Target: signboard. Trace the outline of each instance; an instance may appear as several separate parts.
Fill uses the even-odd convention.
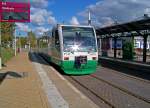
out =
[[[122,40],[121,39],[117,39],[116,46],[117,49],[122,49]],[[114,40],[112,40],[112,48],[114,48]]]
[[[104,40],[103,38],[101,42],[103,43],[101,43],[102,47],[101,45],[102,50],[109,50],[110,48],[110,39],[106,38]]]
[[[0,3],[0,21],[3,22],[30,22],[30,4],[29,0],[2,0]]]

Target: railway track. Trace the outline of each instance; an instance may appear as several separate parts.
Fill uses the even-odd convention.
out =
[[[114,86],[119,89],[124,91],[125,92],[129,93],[129,94],[141,99],[145,101],[146,102],[150,103],[150,82],[149,80],[145,80],[137,77],[134,77],[134,76],[119,72],[119,71],[114,70],[103,67],[102,66],[99,72],[99,70],[95,73],[92,75],[96,78],[102,80],[100,81],[105,81],[107,83],[112,84],[110,85]]]
[[[100,96],[96,93],[83,84],[81,83],[73,77],[70,76],[71,79],[76,82],[81,86],[87,90],[95,96],[101,100],[111,108],[116,108],[116,107],[104,98]]]
[[[111,83],[111,82],[104,80],[94,75],[89,75],[92,77],[103,82],[108,84],[115,88],[116,88],[124,92],[126,92],[126,93],[135,97],[148,103],[150,103],[150,100],[147,99],[141,96],[134,94],[136,93],[131,92],[126,89],[123,88]]]
[[[99,100],[102,101],[100,102],[101,103],[101,102],[107,105],[104,105],[104,107],[107,107],[107,108],[116,108],[110,103],[109,102],[95,93],[95,92],[92,91],[92,90],[88,89],[88,87],[85,86],[76,80],[74,78],[70,76],[64,76],[65,78],[73,80],[75,82],[88,91],[88,92],[90,92],[91,94],[98,98]],[[44,61],[47,62],[48,64],[53,65],[54,68],[58,71],[61,71],[55,67],[55,65],[49,62],[46,58],[47,58],[40,54],[35,54],[36,56],[40,56]],[[98,103],[95,103],[95,104],[98,104]],[[103,107],[103,106],[102,107]]]
[[[123,73],[117,71],[113,71],[113,73],[120,74],[123,78],[123,76],[134,79],[135,80],[140,81],[146,83],[150,83],[150,81],[148,80],[137,77]],[[99,70],[99,69],[100,68],[96,69]]]
[[[87,78],[93,80],[95,80],[96,78],[97,82],[99,82],[97,81],[107,84],[113,88],[118,89],[118,91],[121,91],[125,93],[123,94],[130,95],[130,97],[133,97],[137,99],[135,100],[139,100],[144,102],[148,104],[146,105],[150,105],[150,101],[143,97],[137,95],[123,88],[117,86],[109,82],[99,78],[93,75],[88,75]],[[79,80],[78,79],[75,75],[75,77],[71,76],[69,76],[70,78],[84,88],[90,92],[95,96],[101,100],[110,107],[113,108],[118,108],[118,106],[116,105],[108,99],[105,97],[100,95],[99,92],[95,92],[95,90],[89,87],[81,81]],[[125,106],[124,108],[126,108]],[[143,108],[145,108],[144,106]],[[146,108],[148,108],[147,106]]]
[[[139,100],[143,102],[141,103],[144,103],[144,107],[143,108],[146,106],[149,106],[145,108],[147,108],[150,107],[150,100],[147,99],[136,94],[131,92],[126,89],[123,88],[111,83],[111,82],[108,81],[100,78],[96,76],[93,74],[94,75],[89,75],[88,74],[87,79],[93,81],[93,80],[97,80],[97,82],[100,82],[108,85],[112,88],[113,88],[118,91],[120,91],[125,94],[128,95],[130,96],[128,97],[134,97],[133,101],[134,100],[138,100],[139,102]],[[66,78],[69,80],[69,79],[73,80],[77,84],[89,92],[93,95],[98,99],[102,101],[104,105],[105,103],[108,107],[109,105],[109,108],[120,108],[120,105],[119,107],[111,101],[110,100],[110,99],[105,98],[107,97],[101,96],[103,95],[98,93],[100,92],[98,92],[93,89],[92,89],[83,82],[78,79],[78,76],[63,76]],[[142,80],[138,78],[130,77],[131,78],[135,79],[139,81],[142,81],[148,83],[148,81]],[[45,61],[49,63],[47,59],[46,58],[41,56]],[[127,108],[127,105],[123,106],[125,107],[121,107],[123,108]],[[100,87],[102,86],[98,85],[96,85]],[[131,104],[133,103],[135,102],[131,102]],[[123,75],[125,74],[120,74]],[[117,73],[119,73],[118,71]],[[80,77],[82,77],[81,75]]]

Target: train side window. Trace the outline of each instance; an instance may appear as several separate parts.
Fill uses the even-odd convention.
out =
[[[55,30],[55,44],[58,48],[60,46],[59,37],[58,30]]]
[[[54,31],[52,29],[52,38],[54,38]]]
[[[54,30],[52,30],[52,44],[53,46],[55,44],[54,39],[55,41],[54,37],[55,33],[54,35]]]

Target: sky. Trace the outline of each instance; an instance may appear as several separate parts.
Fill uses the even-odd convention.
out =
[[[42,36],[43,32],[45,32],[49,30],[55,25],[58,23],[73,24],[78,24],[85,25],[87,24],[88,16],[88,12],[90,9],[91,13],[92,21],[92,25],[100,27],[103,27],[112,25],[116,22],[118,23],[122,23],[135,20],[142,19],[144,14],[150,14],[150,0],[30,0],[31,6],[31,13],[30,18],[31,16],[31,22],[29,23],[17,23],[18,32],[21,32],[18,34],[25,35],[27,34],[25,33],[32,30],[36,35],[37,37]]]

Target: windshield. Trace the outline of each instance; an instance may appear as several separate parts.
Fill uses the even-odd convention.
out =
[[[83,27],[62,27],[63,43],[64,47],[64,51],[67,52],[73,51],[74,53],[75,51],[82,52],[88,52],[90,51],[95,52],[96,50],[96,42],[93,28]]]

